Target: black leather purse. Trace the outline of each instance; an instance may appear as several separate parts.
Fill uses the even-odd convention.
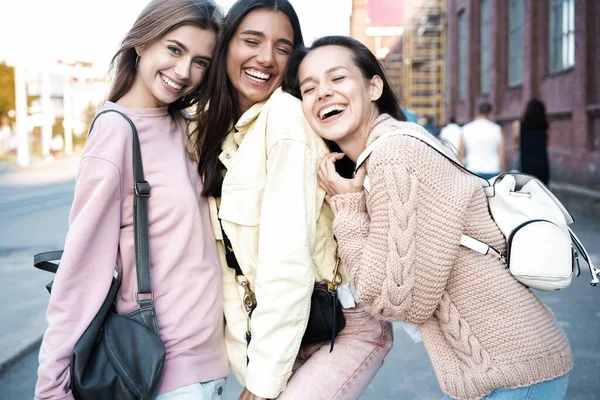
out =
[[[130,123],[133,133],[134,219],[134,234],[138,291],[135,296],[140,308],[126,315],[119,315],[116,311],[115,300],[121,281],[113,278],[109,292],[100,309],[75,346],[71,355],[70,365],[71,390],[76,400],[112,399],[117,400],[151,399],[155,396],[162,374],[166,353],[164,345],[160,337],[150,280],[148,217],[148,199],[150,195],[150,185],[145,181],[138,135],[135,125],[127,116],[115,110],[107,110],[98,114],[92,123],[91,130],[96,119],[105,112],[118,112]],[[34,264],[36,268],[55,273],[59,266],[51,261],[59,260],[62,255],[62,250],[34,255]],[[51,291],[52,282],[46,286]]]
[[[330,340],[330,352],[332,352],[337,335],[345,326],[345,318],[337,294],[337,287],[340,276],[337,271],[339,260],[338,260],[335,267],[332,281],[325,280],[315,283],[311,298],[311,306],[308,323],[302,341],[302,345],[324,342]]]
[[[332,352],[334,347],[335,339],[340,331],[344,328],[346,323],[342,308],[337,296],[337,285],[341,282],[341,277],[338,272],[339,262],[337,258],[333,273],[333,277],[332,281],[324,280],[315,284],[311,297],[311,304],[309,317],[306,329],[301,342],[304,345],[330,341],[330,352]],[[244,293],[243,303],[248,319],[246,335],[246,341],[248,345],[251,340],[251,332],[250,328],[251,316],[257,304],[255,296],[250,287],[248,281],[244,275],[235,256],[230,242],[221,225],[221,227],[225,250],[226,259],[228,267],[234,270],[236,275],[236,283],[244,288],[245,294]]]

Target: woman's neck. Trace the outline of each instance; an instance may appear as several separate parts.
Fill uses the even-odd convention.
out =
[[[157,100],[152,97],[149,90],[145,86],[138,75],[137,75],[129,91],[116,101],[114,102],[117,104],[124,107],[133,109],[154,108],[159,108],[164,105],[157,104]]]
[[[350,133],[340,140],[336,142],[339,146],[343,153],[355,163],[360,155],[365,149],[367,145],[367,141],[371,130],[376,120],[380,115],[379,111],[375,108],[359,127],[355,132]]]

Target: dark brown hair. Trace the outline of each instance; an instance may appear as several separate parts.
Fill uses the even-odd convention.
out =
[[[354,64],[359,68],[364,78],[368,81],[376,75],[382,79],[383,83],[383,89],[381,97],[375,102],[380,113],[385,113],[400,121],[406,121],[406,118],[401,109],[400,103],[387,78],[383,68],[380,63],[374,55],[364,44],[357,40],[348,36],[326,36],[315,40],[310,48],[301,48],[296,50],[289,59],[284,81],[283,89],[301,100],[301,96],[298,78],[298,71],[301,63],[309,52],[320,47],[329,46],[338,46],[346,48],[352,52]]]
[[[545,104],[540,100],[536,98],[532,98],[528,102],[523,116],[521,122],[523,127],[527,129],[538,130],[548,130],[548,125]]]
[[[218,34],[220,30],[223,15],[219,7],[211,0],[152,0],[144,9],[137,18],[132,27],[126,35],[111,62],[111,70],[113,77],[107,98],[110,101],[116,102],[131,89],[136,75],[136,63],[137,55],[135,47],[153,43],[171,31],[185,25],[196,25],[202,29],[211,30]],[[169,105],[169,112],[175,112],[202,103],[201,94],[206,83],[204,78],[198,89]]]
[[[299,83],[298,74],[299,67],[306,56],[309,52],[320,47],[329,46],[338,46],[346,48],[352,52],[354,64],[359,68],[364,79],[369,80],[376,75],[382,79],[383,85],[382,95],[376,102],[377,107],[379,112],[388,114],[397,120],[402,121],[406,121],[406,117],[402,111],[400,102],[388,80],[381,64],[370,50],[361,42],[348,36],[327,36],[315,40],[310,48],[299,48],[292,55],[288,61],[283,87],[283,89],[297,98],[302,99]],[[354,163],[347,157],[336,162],[336,171],[342,176],[346,178],[351,178],[354,170]],[[342,152],[339,146],[334,142],[326,139],[325,141],[330,151],[335,152]]]
[[[227,52],[229,43],[244,18],[252,11],[262,8],[283,12],[289,18],[294,34],[293,42],[295,48],[303,45],[303,38],[298,17],[289,0],[238,0],[230,9],[224,21],[223,31],[218,44],[207,81],[208,83],[207,90],[210,100],[209,111],[198,113],[197,119],[198,123],[196,129],[192,135],[198,161],[198,171],[204,183],[202,192],[202,196],[220,196],[222,183],[221,171],[222,167],[218,158],[224,139],[239,116],[238,106],[236,102],[237,94],[227,75]]]

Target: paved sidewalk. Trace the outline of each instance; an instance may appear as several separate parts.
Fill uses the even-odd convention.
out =
[[[80,153],[74,153],[73,155],[56,158],[51,157],[45,158],[32,158],[29,167],[20,167],[13,163],[8,163],[4,162],[0,163],[0,184],[24,184],[47,183],[68,179],[72,179],[75,175],[80,157]]]

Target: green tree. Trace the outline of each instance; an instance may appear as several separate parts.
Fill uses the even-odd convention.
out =
[[[4,63],[0,63],[0,121],[4,121],[7,116],[8,112],[15,109],[15,91],[14,72],[14,68],[9,66]]]

